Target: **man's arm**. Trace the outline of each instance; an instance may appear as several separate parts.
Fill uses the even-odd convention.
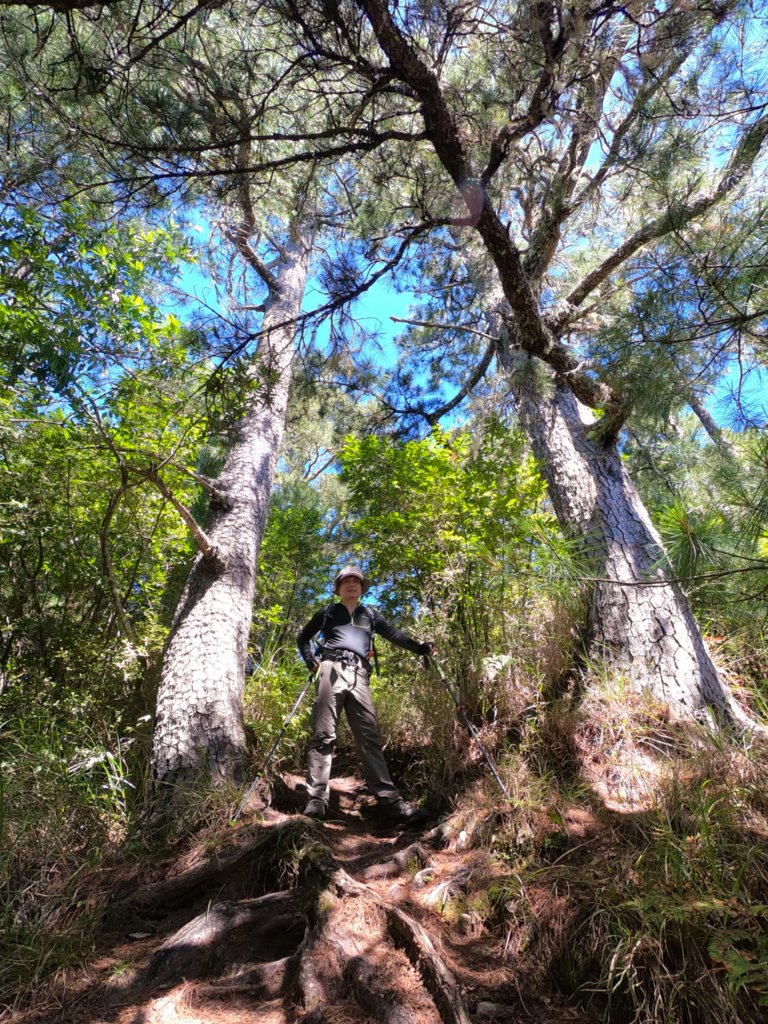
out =
[[[392,625],[375,609],[370,608],[376,634],[380,635],[392,643],[415,654],[420,655],[428,654],[434,645],[429,642],[419,642],[403,631]]]
[[[325,609],[319,609],[311,619],[300,632],[297,638],[298,648],[301,656],[308,667],[313,671],[317,663],[312,652],[311,643],[312,638],[319,632],[322,627],[325,613]]]

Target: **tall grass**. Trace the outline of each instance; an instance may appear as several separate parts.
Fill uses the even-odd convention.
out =
[[[764,784],[768,763],[765,743],[712,732],[696,725],[670,722],[665,708],[622,691],[619,679],[595,680],[585,699],[544,701],[529,720],[515,755],[500,758],[514,800],[502,808],[485,786],[485,807],[474,792],[471,806],[458,807],[475,844],[489,846],[508,873],[494,888],[495,926],[503,934],[523,980],[537,988],[554,986],[596,1021],[654,1024],[758,1024],[768,1015],[768,795]]]
[[[125,833],[131,798],[125,743],[116,737],[109,748],[92,735],[84,746],[82,729],[77,744],[48,718],[19,716],[3,723],[0,771],[0,1005],[12,1006],[18,996],[91,948],[92,918],[97,902],[92,886],[82,887],[88,869],[117,847]]]

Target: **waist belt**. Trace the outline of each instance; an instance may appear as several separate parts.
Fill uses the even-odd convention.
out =
[[[361,666],[370,674],[371,668],[368,660],[350,651],[344,650],[334,650],[322,649],[320,657],[324,661],[342,662],[346,667],[357,666]]]

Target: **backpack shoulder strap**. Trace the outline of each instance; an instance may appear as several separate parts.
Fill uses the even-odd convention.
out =
[[[365,613],[369,621],[371,630],[371,650],[374,670],[378,676],[379,673],[379,667],[378,656],[375,645],[375,619],[372,611],[365,605],[361,604],[361,608]]]
[[[375,632],[375,621],[373,613],[367,605],[361,604],[360,606],[361,610],[365,612],[370,624],[372,637]]]
[[[326,634],[328,622],[332,610],[334,606],[334,603],[331,603],[324,608],[323,620],[320,632],[323,636],[323,640],[327,639],[326,638]]]

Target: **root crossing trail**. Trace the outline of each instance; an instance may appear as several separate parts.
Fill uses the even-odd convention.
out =
[[[583,1018],[547,997],[522,994],[508,935],[494,933],[466,900],[467,881],[473,871],[490,871],[489,860],[462,848],[444,825],[416,833],[382,826],[355,778],[336,778],[328,821],[320,825],[297,814],[306,799],[298,779],[289,779],[264,815],[245,817],[226,850],[198,849],[194,855],[167,867],[164,878],[117,895],[107,911],[99,954],[76,984],[69,981],[66,1006],[24,1014],[24,1020],[60,1024],[434,1024],[529,1021],[545,1024]]]

